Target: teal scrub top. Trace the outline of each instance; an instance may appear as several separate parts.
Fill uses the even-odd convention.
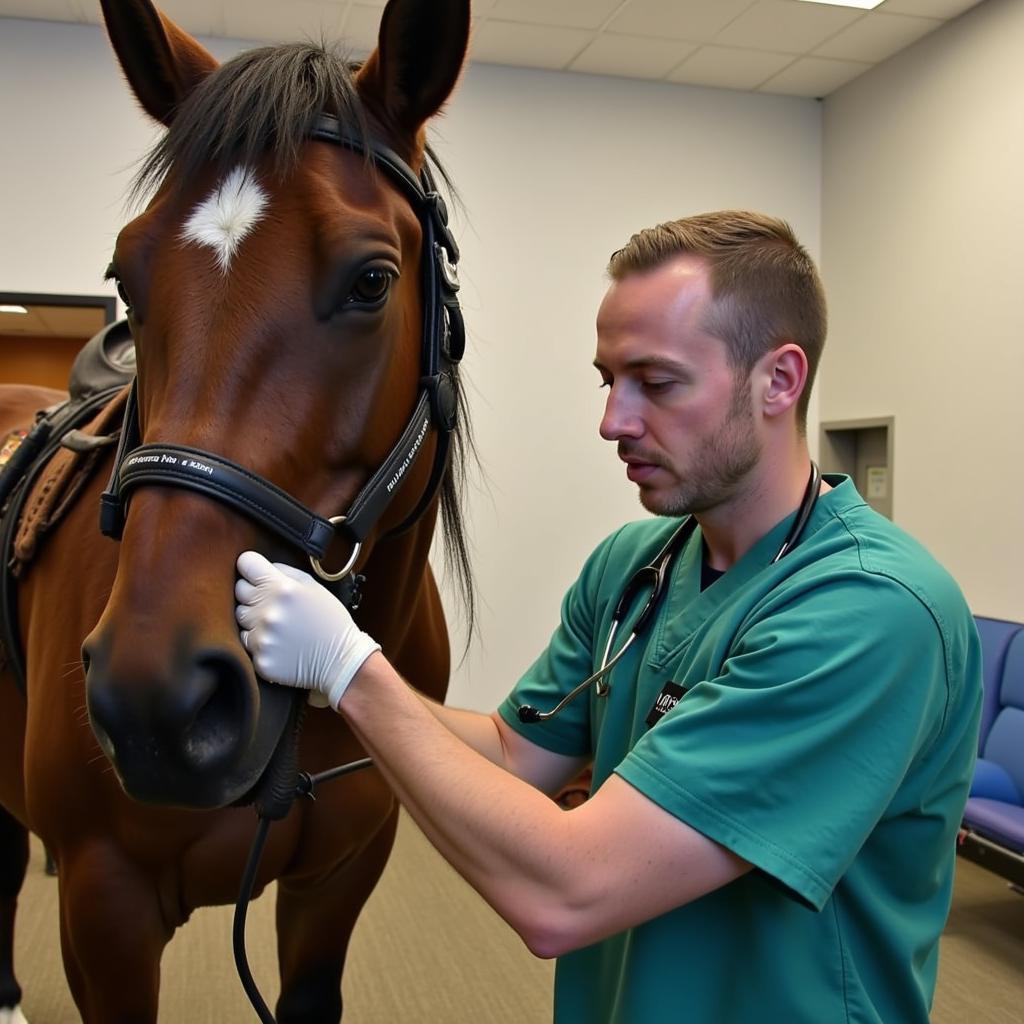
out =
[[[532,742],[557,753],[594,758],[594,790],[613,772],[672,815],[754,864],[754,870],[723,888],[609,939],[562,957],[556,968],[555,1019],[560,1024],[692,1022],[696,1024],[868,1024],[926,1024],[934,990],[939,942],[951,901],[956,839],[975,759],[982,695],[980,646],[971,614],[956,583],[923,547],[865,503],[847,477],[827,477],[834,489],[820,498],[798,546],[775,565],[770,564],[793,519],[790,515],[701,593],[702,538],[698,529],[679,555],[657,616],[612,673],[608,696],[583,695],[549,723],[522,724],[515,711],[524,702],[545,711],[599,666],[615,605],[628,578],[659,551],[680,520],[663,518],[628,524],[597,547],[563,601],[561,623],[548,646],[499,709],[505,723]],[[646,721],[667,681],[686,692],[652,727]],[[640,595],[619,632],[624,640],[645,599]]]

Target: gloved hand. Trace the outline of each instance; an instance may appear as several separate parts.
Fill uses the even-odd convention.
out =
[[[241,577],[235,585],[236,614],[242,644],[251,656],[257,673],[266,680],[311,691],[309,702],[323,707],[323,701],[315,699],[321,695],[336,710],[351,680],[367,658],[381,647],[356,626],[348,610],[337,599],[305,572],[280,563],[272,563],[254,550],[241,553],[236,564]]]

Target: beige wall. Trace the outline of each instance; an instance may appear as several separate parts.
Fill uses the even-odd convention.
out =
[[[895,519],[932,549],[957,577],[976,613],[1024,620],[1024,400],[1024,248],[1024,4],[1017,0],[989,0],[825,100],[823,160],[823,269],[831,305],[830,338],[822,371],[819,411],[822,420],[895,416]]]
[[[718,206],[748,206],[787,216],[815,255],[821,251],[832,314],[830,342],[820,380],[820,415],[826,419],[896,416],[896,519],[924,541],[954,571],[976,612],[1024,619],[1020,530],[1024,501],[1020,456],[1023,315],[1021,304],[1024,153],[1024,3],[990,0],[838,93],[823,105],[800,100],[614,79],[486,67],[472,68],[438,133],[438,146],[462,192],[466,212],[457,216],[470,344],[466,364],[484,473],[470,495],[470,526],[481,596],[480,635],[454,679],[455,702],[491,707],[547,639],[561,598],[586,552],[611,528],[642,513],[613,453],[595,434],[601,400],[592,368],[594,310],[602,292],[605,257],[638,226]],[[4,237],[0,250],[0,291],[110,293],[101,277],[123,216],[122,196],[134,161],[155,137],[121,83],[102,32],[90,27],[0,19],[0,118],[6,127],[0,171]],[[208,39],[213,52],[227,58],[243,44]]]
[[[640,227],[693,212],[728,206],[761,208],[788,218],[815,255],[819,248],[821,107],[813,101],[617,79],[478,66],[468,73],[437,134],[437,144],[462,194],[465,211],[457,217],[469,345],[465,362],[484,473],[470,495],[470,525],[481,598],[480,635],[454,679],[453,701],[482,708],[492,707],[545,643],[556,621],[562,594],[592,546],[623,521],[643,514],[612,447],[596,436],[601,400],[593,367],[594,321],[608,255]],[[5,127],[0,176],[5,231],[0,251],[0,291],[111,293],[101,278],[124,214],[122,198],[133,163],[155,136],[129,97],[99,28],[0,19],[0,121]],[[227,57],[243,44],[206,40],[217,56]]]

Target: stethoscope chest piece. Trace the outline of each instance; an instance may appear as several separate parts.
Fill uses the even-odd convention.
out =
[[[692,516],[686,518],[674,532],[665,545],[650,563],[641,567],[631,576],[621,594],[614,610],[600,666],[593,674],[579,684],[548,712],[541,712],[529,704],[520,705],[517,712],[521,722],[528,723],[546,721],[560,713],[562,709],[590,686],[596,684],[597,697],[606,697],[610,691],[608,676],[643,631],[655,611],[664,591],[674,557],[693,533],[697,524]],[[625,642],[613,657],[611,652],[620,627],[637,595],[646,589],[650,590],[648,597]]]

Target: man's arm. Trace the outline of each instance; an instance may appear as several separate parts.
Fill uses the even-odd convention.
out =
[[[416,693],[422,704],[446,729],[488,760],[545,793],[553,794],[578,775],[587,762],[586,758],[572,757],[551,752],[525,739],[509,727],[497,713],[486,714],[445,706]]]
[[[444,710],[424,704],[380,652],[379,645],[357,628],[345,607],[306,574],[286,565],[273,565],[256,552],[246,552],[238,559],[237,609],[242,641],[263,678],[317,691],[345,715],[410,813],[444,856],[517,931],[535,954],[550,957],[594,942],[706,894],[743,874],[751,865],[674,817],[615,775],[584,805],[566,813],[537,789],[572,774],[579,766],[578,759],[551,754],[483,716]]]
[[[568,813],[486,754],[499,752],[501,740],[487,739],[483,751],[448,727],[449,714],[437,714],[420,700],[380,653],[369,656],[351,682],[341,709],[408,810],[437,848],[541,957],[557,956],[618,932],[706,894],[744,874],[751,865],[673,817],[618,777],[611,777],[589,801]],[[540,749],[518,737],[527,748]]]

